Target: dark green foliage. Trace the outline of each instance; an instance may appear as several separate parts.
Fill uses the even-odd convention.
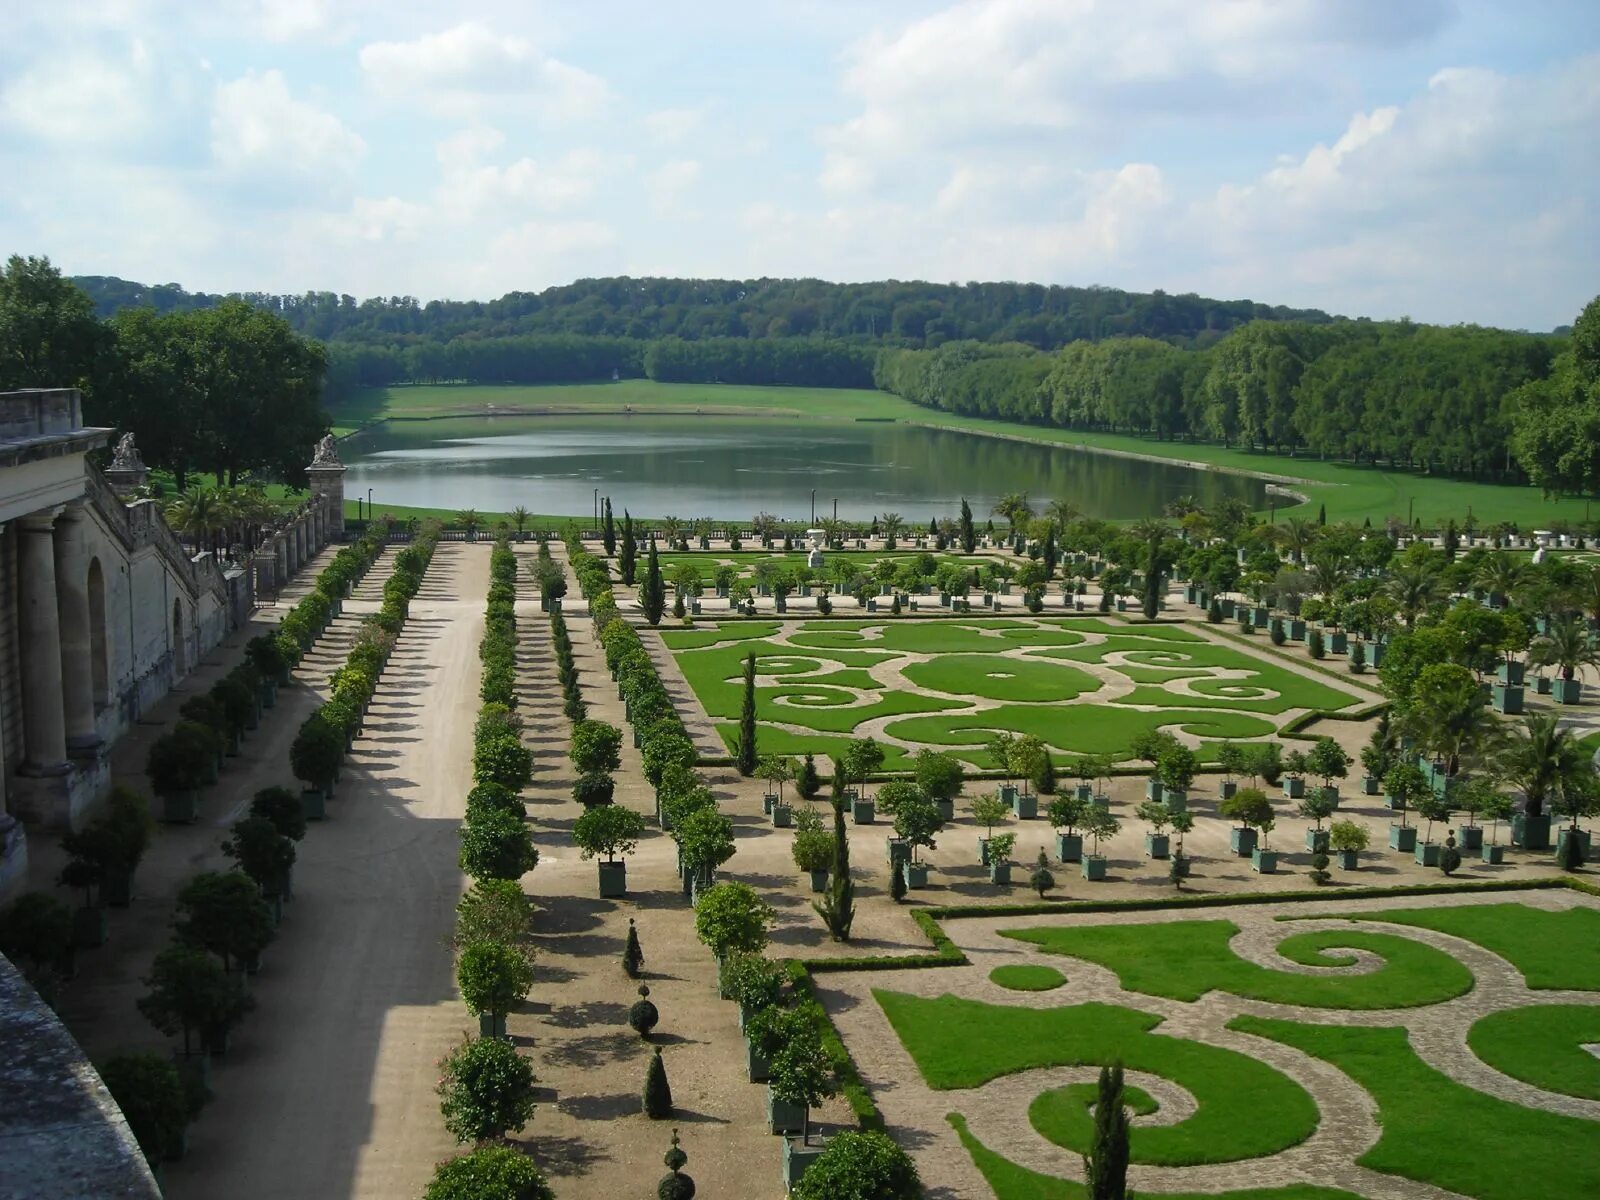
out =
[[[795,777],[795,787],[801,797],[808,800],[814,798],[821,789],[821,781],[812,754],[808,752],[804,757]]]
[[[1317,886],[1325,885],[1331,878],[1331,874],[1328,870],[1329,859],[1327,854],[1319,851],[1312,856],[1311,863],[1310,877]]]
[[[922,1185],[915,1165],[903,1149],[882,1132],[846,1130],[832,1137],[821,1155],[810,1165],[792,1193],[794,1200],[915,1200],[922,1196]]]
[[[1129,1161],[1129,1132],[1128,1113],[1123,1101],[1123,1072],[1120,1063],[1110,1067],[1102,1067],[1099,1077],[1097,1098],[1094,1110],[1094,1133],[1091,1153],[1084,1155],[1087,1200],[1124,1200],[1127,1196],[1126,1178]]]
[[[524,950],[528,939],[533,908],[531,901],[515,880],[485,878],[475,882],[456,904],[457,917],[453,941],[459,951],[477,942],[490,941]]]
[[[1323,634],[1320,630],[1314,629],[1309,631],[1307,639],[1308,651],[1311,657],[1318,660],[1325,658],[1326,650]]]
[[[642,1095],[642,1112],[651,1119],[665,1119],[671,1116],[673,1109],[672,1093],[663,1061],[661,1047],[657,1046],[649,1062]]]
[[[1055,878],[1049,869],[1048,858],[1045,850],[1041,848],[1029,880],[1030,887],[1037,892],[1042,902],[1047,892],[1056,886]]]
[[[180,1153],[183,1134],[190,1118],[189,1103],[178,1069],[168,1057],[154,1054],[132,1054],[111,1058],[98,1069],[101,1078],[125,1117],[143,1153],[152,1167]]]
[[[494,940],[479,940],[467,944],[461,951],[457,965],[457,983],[469,1013],[502,1016],[508,1013],[525,999],[533,983],[532,967],[527,955],[513,946]]]
[[[73,911],[55,896],[42,892],[27,892],[0,911],[0,952],[17,965],[37,988],[47,984],[52,971],[70,966],[73,941]]]
[[[252,879],[265,896],[282,895],[297,853],[291,838],[282,835],[271,821],[263,817],[250,816],[233,825],[230,837],[221,844],[223,853],[234,860],[240,870]]]
[[[659,1181],[657,1191],[657,1200],[695,1200],[696,1186],[692,1178],[681,1171],[688,1161],[688,1156],[680,1147],[677,1131],[673,1130],[671,1146],[662,1158],[670,1173]]]
[[[441,1077],[436,1089],[446,1129],[460,1142],[479,1142],[523,1129],[534,1112],[535,1077],[529,1061],[519,1053],[510,1041],[495,1037],[467,1038],[440,1062]]]
[[[137,1000],[137,1008],[156,1029],[167,1035],[182,1035],[185,1055],[191,1050],[191,1034],[198,1031],[208,1038],[226,1031],[255,1004],[245,991],[242,979],[228,972],[211,953],[182,941],[173,941],[155,956],[150,975],[143,980],[149,991]]]
[[[841,767],[836,760],[834,771],[834,792],[833,797],[835,854],[827,893],[822,901],[813,904],[814,909],[824,921],[833,940],[847,943],[850,939],[854,915],[854,889],[850,873],[849,844],[845,821],[846,800],[843,793],[844,781],[841,776]]]
[[[890,872],[890,897],[896,903],[902,903],[909,892],[904,870],[897,864]]]
[[[525,816],[526,806],[518,793],[502,784],[491,782],[483,782],[475,785],[468,793],[465,810],[465,816],[468,823],[474,823],[488,813],[499,812],[510,814],[519,820]]]
[[[1439,866],[1442,873],[1449,878],[1460,867],[1463,860],[1452,833],[1447,839],[1445,845],[1441,850]]]
[[[755,655],[752,651],[746,656],[743,681],[743,697],[736,755],[736,765],[741,775],[748,778],[754,774],[758,758],[757,735],[757,712],[755,690]]]
[[[145,797],[121,785],[114,788],[105,812],[88,822],[79,830],[62,835],[61,847],[70,857],[57,879],[62,885],[81,889],[92,902],[100,886],[113,878],[130,878],[148,847],[152,831],[152,824]]]
[[[635,924],[634,919],[630,918],[625,946],[622,957],[623,970],[631,978],[638,978],[645,962]]]
[[[631,1028],[643,1038],[647,1038],[659,1022],[659,1012],[657,1006],[649,1000],[650,990],[647,985],[641,984],[638,989],[639,1000],[635,1001],[629,1010],[628,1021]]]
[[[485,878],[516,879],[537,865],[538,852],[531,839],[531,832],[522,819],[509,812],[488,812],[475,821],[463,823],[460,832],[461,841],[460,862],[462,870],[476,880]]]
[[[205,872],[195,876],[178,892],[176,907],[178,937],[187,942],[216,954],[226,966],[251,960],[266,946],[273,936],[273,925],[271,913],[254,881],[241,872]]]
[[[302,801],[295,793],[286,788],[274,786],[259,790],[253,798],[250,809],[250,816],[264,818],[284,837],[297,841],[304,837],[307,828]]]
[[[610,496],[603,499],[601,536],[605,552],[608,557],[616,553],[617,543],[616,529]]]
[[[486,1145],[460,1157],[440,1163],[423,1194],[423,1200],[555,1200],[555,1194],[533,1161],[519,1149],[503,1145]]]
[[[1584,861],[1582,844],[1573,830],[1558,840],[1558,848],[1557,865],[1562,871],[1575,872],[1581,869]]]
[[[1037,792],[1043,796],[1053,796],[1057,789],[1057,777],[1052,755],[1047,751],[1040,756],[1038,769],[1035,773],[1032,781]]]
[[[1222,612],[1220,602],[1217,597],[1213,596],[1210,601],[1207,609],[1206,618],[1207,622],[1213,624],[1220,624],[1222,620]]]
[[[968,501],[964,497],[961,502],[960,515],[958,525],[958,536],[963,554],[970,555],[974,553],[976,545],[976,532],[974,526],[973,514]]]
[[[659,625],[665,610],[665,588],[659,563],[656,544],[653,536],[649,545],[646,575],[645,579],[639,590],[639,602],[647,621],[653,626]]]
[[[611,804],[614,794],[615,785],[612,776],[603,772],[593,772],[580,775],[574,782],[572,791],[573,799],[587,808]]]
[[[1286,631],[1281,619],[1275,616],[1271,618],[1269,629],[1269,637],[1274,645],[1281,646],[1285,644],[1287,639]]]
[[[621,546],[618,565],[621,582],[629,586],[635,585],[636,577],[637,555],[638,550],[631,516],[625,508]]]

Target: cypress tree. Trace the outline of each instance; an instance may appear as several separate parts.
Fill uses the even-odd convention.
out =
[[[969,555],[974,553],[976,545],[976,534],[971,507],[964,497],[961,503],[959,523],[959,536],[963,552]]]
[[[671,1116],[673,1109],[672,1095],[662,1059],[662,1048],[657,1046],[649,1062],[642,1097],[643,1114],[652,1119],[664,1119]]]
[[[1326,510],[1325,503],[1319,506],[1317,522],[1319,526],[1326,526]]]
[[[1126,1178],[1129,1161],[1129,1135],[1127,1111],[1123,1103],[1123,1069],[1118,1063],[1111,1067],[1102,1067],[1098,1082],[1098,1094],[1094,1112],[1094,1129],[1091,1153],[1083,1157],[1088,1200],[1125,1200],[1127,1195]]]
[[[656,544],[652,536],[649,547],[646,576],[645,580],[639,591],[640,604],[646,618],[650,625],[655,626],[659,624],[665,611],[665,590],[659,563]]]
[[[1053,524],[1047,531],[1042,553],[1042,559],[1046,574],[1046,579],[1054,578],[1059,558],[1055,529]]]
[[[823,920],[835,941],[849,942],[854,915],[853,882],[850,875],[849,846],[844,816],[845,808],[845,776],[840,760],[834,759],[832,802],[834,812],[834,860],[830,874],[828,891],[822,902],[813,904],[813,908]]]
[[[757,763],[756,699],[755,694],[755,652],[749,652],[746,658],[744,669],[744,690],[739,733],[736,765],[742,776],[749,777],[754,774]]]
[[[602,513],[602,540],[605,552],[608,557],[615,553],[617,541],[616,536],[616,530],[610,498],[606,497],[604,501]]]
[[[637,545],[630,513],[625,509],[622,531],[621,549],[619,559],[620,580],[626,585],[632,586],[636,581],[637,561]]]
[[[1158,532],[1152,535],[1149,541],[1146,558],[1143,594],[1143,612],[1147,620],[1154,620],[1159,612],[1163,584],[1161,550],[1162,535]]]

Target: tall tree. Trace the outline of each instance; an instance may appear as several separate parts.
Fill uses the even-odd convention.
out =
[[[97,319],[90,298],[61,274],[47,259],[12,255],[0,271],[0,389],[78,387],[93,396],[111,364],[112,336]]]
[[[631,587],[635,582],[637,561],[637,546],[633,524],[629,511],[625,507],[619,561],[619,571],[622,583]]]
[[[639,592],[639,598],[642,610],[649,624],[653,626],[659,625],[666,608],[665,587],[660,568],[655,540],[653,535],[649,543],[646,576]]]
[[[756,705],[756,659],[753,651],[746,655],[743,676],[743,695],[736,760],[737,768],[742,776],[749,777],[754,774],[758,761]]]
[[[969,555],[974,553],[976,545],[976,534],[972,509],[964,496],[961,501],[959,523],[959,538],[963,553]]]
[[[606,556],[611,556],[616,552],[617,544],[616,530],[611,500],[608,495],[603,501],[602,518],[602,540]]]
[[[1091,1152],[1083,1155],[1087,1200],[1126,1200],[1128,1193],[1126,1179],[1130,1156],[1128,1112],[1123,1101],[1124,1082],[1121,1063],[1102,1068],[1098,1079],[1097,1098],[1094,1109],[1094,1127]]]
[[[823,920],[833,940],[841,942],[850,941],[854,915],[853,886],[850,867],[849,844],[845,820],[846,797],[849,774],[842,761],[836,757],[834,761],[831,801],[834,817],[834,854],[827,892],[822,900],[813,904],[814,909]]]

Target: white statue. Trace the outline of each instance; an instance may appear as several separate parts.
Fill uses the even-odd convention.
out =
[[[330,434],[320,439],[315,448],[313,461],[311,466],[315,467],[328,466],[341,466],[335,438]]]
[[[113,449],[112,470],[141,471],[146,469],[136,445],[134,434],[129,432],[120,436]]]

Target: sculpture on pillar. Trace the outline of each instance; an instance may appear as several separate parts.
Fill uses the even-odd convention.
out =
[[[142,471],[146,469],[135,443],[135,435],[131,432],[127,432],[120,437],[114,446],[111,467],[116,470],[125,471]]]
[[[329,434],[322,437],[315,447],[312,467],[342,466],[337,450],[337,444],[335,438]]]
[[[313,522],[319,545],[329,540],[342,540],[344,531],[344,491],[343,478],[347,468],[340,462],[335,438],[330,434],[321,438],[315,447],[313,461],[305,470],[311,487],[313,502],[309,507],[308,516]]]

